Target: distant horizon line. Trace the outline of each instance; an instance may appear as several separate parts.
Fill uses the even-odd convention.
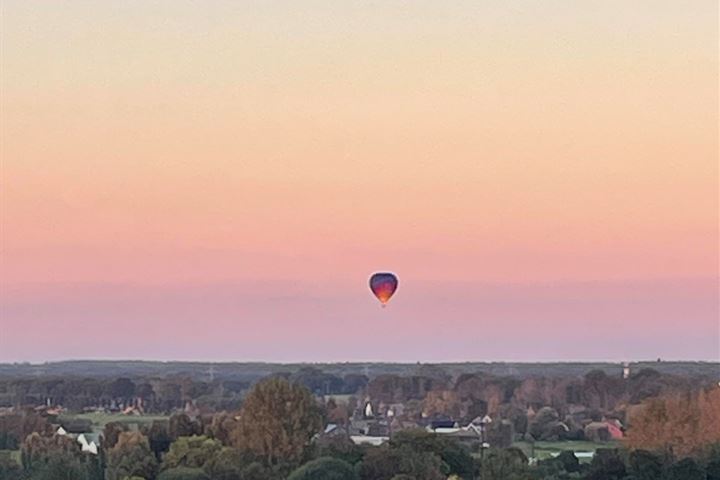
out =
[[[417,364],[434,365],[479,364],[593,364],[600,363],[613,364],[664,363],[695,363],[720,364],[720,359],[659,359],[611,360],[607,359],[587,360],[521,360],[517,361],[509,360],[484,360],[430,361],[390,361],[374,360],[362,361],[358,360],[348,361],[275,361],[253,360],[180,360],[174,359],[170,360],[148,359],[119,359],[97,358],[77,359],[71,359],[40,361],[0,361],[0,366],[12,366],[16,365],[37,366],[66,363],[148,363],[181,364],[185,363],[216,364],[247,364],[282,365],[315,365],[354,364],[364,365],[372,364],[409,365]]]

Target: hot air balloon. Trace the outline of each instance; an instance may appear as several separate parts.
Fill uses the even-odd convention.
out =
[[[393,273],[374,273],[370,278],[369,285],[371,290],[381,303],[384,308],[387,303],[395,292],[398,286],[398,279]]]

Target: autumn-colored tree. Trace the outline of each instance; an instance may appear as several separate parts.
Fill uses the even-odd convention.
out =
[[[181,437],[190,436],[201,433],[201,430],[197,424],[185,413],[179,413],[171,416],[169,420],[169,436],[173,441]]]
[[[603,370],[592,370],[586,374],[584,378],[583,389],[584,403],[593,408],[597,408],[605,410],[613,407],[623,395],[625,390],[625,386],[621,378],[607,375]]]
[[[461,401],[467,402],[469,406],[476,405],[482,405],[483,414],[488,413],[492,415],[496,413],[506,397],[510,397],[516,386],[513,382],[506,382],[502,379],[496,377],[480,374],[467,374],[459,376],[456,382],[454,389]]]
[[[336,401],[331,397],[326,403],[325,407],[326,411],[327,419],[330,423],[333,423],[341,425],[346,425],[348,422],[350,413],[348,411],[347,405],[345,404],[338,405]]]
[[[428,392],[423,402],[423,411],[427,416],[432,417],[438,415],[448,416],[452,418],[459,418],[462,414],[463,405],[460,401],[458,394],[454,391],[450,390],[437,390]]]
[[[48,459],[57,454],[78,459],[82,458],[82,454],[79,444],[74,440],[68,436],[59,435],[47,436],[43,436],[37,433],[32,433],[24,440],[21,451],[22,464],[26,470],[33,470],[44,464],[48,463]]]
[[[26,472],[32,480],[97,480],[103,477],[98,457],[81,452],[79,443],[69,436],[61,435],[44,436],[37,433],[33,433],[27,437],[23,443],[21,451],[22,464]],[[8,477],[14,480],[21,477]]]
[[[52,428],[48,420],[30,409],[18,411],[0,414],[0,450],[14,450],[18,449],[22,441],[29,435],[34,432],[44,435],[48,435],[52,433]]]
[[[709,391],[701,391],[694,393],[670,395],[645,401],[643,408],[629,419],[630,427],[626,441],[628,448],[655,451],[669,451],[681,458],[698,454],[711,445],[720,442],[720,388],[714,388]]]
[[[431,378],[416,376],[403,377],[398,375],[388,374],[378,376],[368,383],[367,389],[368,395],[372,398],[381,402],[387,403],[406,402],[411,399],[423,399],[429,391],[437,389],[444,389],[446,386],[444,380],[439,380]]]
[[[157,472],[157,460],[151,449],[147,438],[139,432],[121,432],[116,445],[107,451],[107,463],[106,476],[107,480],[121,480],[131,476],[138,476],[147,479],[154,479]]]
[[[102,444],[105,449],[109,449],[113,448],[116,444],[119,438],[120,434],[128,430],[127,425],[119,422],[109,422],[104,426],[103,431],[102,440]]]
[[[210,424],[205,429],[205,434],[218,440],[225,445],[230,445],[230,437],[232,433],[237,426],[238,425],[237,414],[231,414],[224,411],[213,416]]]
[[[321,411],[310,392],[303,386],[292,384],[281,378],[275,377],[258,383],[248,395],[244,403],[239,422],[231,438],[233,444],[262,458],[267,465],[275,465],[280,463],[297,465],[304,460],[312,438],[322,427],[322,418]]]

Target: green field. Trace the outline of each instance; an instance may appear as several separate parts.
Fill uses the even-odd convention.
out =
[[[8,454],[5,452],[9,452],[11,458],[17,462],[19,464],[21,464],[21,451],[19,450],[0,450],[0,455],[4,455]]]
[[[94,431],[101,431],[107,423],[113,422],[117,422],[129,425],[136,425],[141,426],[145,424],[150,423],[156,420],[168,420],[170,416],[160,415],[147,415],[137,416],[118,414],[96,412],[88,413],[66,415],[61,416],[61,419],[69,419],[73,418],[86,419],[90,420]]]
[[[582,454],[594,453],[599,448],[614,448],[619,446],[619,443],[615,442],[598,443],[587,441],[567,441],[549,442],[539,441],[534,443],[534,450],[532,444],[528,442],[517,442],[512,445],[521,449],[529,458],[533,456],[539,460],[542,460],[553,457],[563,451],[572,451],[577,454],[580,454],[580,462],[590,462],[592,458],[583,456]]]

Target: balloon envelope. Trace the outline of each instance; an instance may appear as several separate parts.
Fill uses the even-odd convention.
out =
[[[398,280],[395,274],[383,272],[381,273],[376,273],[372,275],[369,282],[370,288],[374,295],[376,296],[383,306],[385,306],[395,292],[398,286]]]

